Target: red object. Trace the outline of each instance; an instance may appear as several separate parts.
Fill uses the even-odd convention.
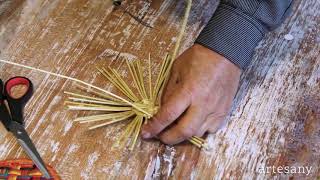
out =
[[[7,83],[6,90],[11,97],[11,90],[14,86],[21,85],[26,85],[28,90],[30,87],[30,81],[28,81],[28,79],[20,77],[15,77],[17,78],[14,78],[8,81]]]
[[[42,174],[40,171],[34,164],[31,160],[27,159],[16,159],[14,160],[8,160],[0,161],[0,179],[13,180],[46,180],[46,178],[42,176]],[[47,168],[52,178],[49,180],[61,180],[56,172],[52,167],[47,165]]]

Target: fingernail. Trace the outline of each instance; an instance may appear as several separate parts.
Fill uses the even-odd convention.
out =
[[[151,134],[148,132],[142,131],[142,133],[141,134],[143,139],[150,139],[151,138]]]

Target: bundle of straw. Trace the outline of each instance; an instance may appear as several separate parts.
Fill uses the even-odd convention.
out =
[[[125,103],[110,96],[92,89],[88,91],[87,87],[79,86],[77,87],[81,90],[87,90],[90,95],[80,94],[81,93],[64,92],[69,95],[68,99],[66,102],[69,110],[100,111],[105,112],[105,114],[93,115],[82,117],[75,119],[76,122],[85,123],[93,122],[98,124],[90,127],[91,130],[129,119],[131,119],[128,125],[121,136],[115,144],[115,146],[122,148],[126,147],[128,145],[130,150],[133,150],[142,126],[145,123],[155,114],[156,114],[160,106],[160,99],[167,80],[169,70],[168,68],[172,59],[167,55],[163,62],[159,73],[154,85],[152,84],[151,63],[151,59],[149,55],[147,83],[143,75],[143,69],[140,60],[132,61],[126,61],[131,76],[133,80],[134,86],[138,93],[139,94],[135,94],[133,88],[129,86],[117,71],[111,68],[97,67],[98,71],[120,91],[128,99],[136,106],[133,107]],[[203,139],[197,137],[193,137],[189,140],[201,149],[205,144]],[[135,107],[139,107],[139,109],[135,108]]]
[[[130,61],[126,61],[129,72],[134,84],[134,90],[116,70],[109,67],[97,67],[97,70],[121,92],[126,98],[126,102],[118,99],[106,94],[93,89],[89,90],[82,86],[77,86],[82,90],[86,90],[90,95],[71,92],[64,92],[69,95],[67,102],[66,103],[69,110],[92,111],[101,111],[105,114],[94,115],[82,117],[75,119],[76,122],[85,123],[98,123],[98,124],[90,127],[89,129],[94,129],[106,126],[115,123],[129,120],[129,123],[121,136],[115,144],[115,146],[122,148],[129,146],[130,151],[134,148],[141,130],[141,126],[156,114],[161,105],[160,102],[163,90],[169,78],[171,68],[178,52],[186,27],[191,8],[192,0],[188,0],[188,4],[183,23],[174,51],[172,56],[168,55],[165,57],[160,69],[159,73],[154,84],[152,84],[151,61],[150,54],[149,56],[147,68],[148,72],[147,80],[145,80],[143,73],[143,67],[140,60]],[[206,146],[205,139],[194,136],[188,140],[198,147],[201,148]],[[133,93],[135,88],[138,94]]]

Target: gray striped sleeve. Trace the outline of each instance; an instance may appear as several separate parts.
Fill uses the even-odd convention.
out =
[[[200,44],[224,56],[242,69],[244,69],[249,65],[255,48],[259,41],[263,38],[264,34],[280,25],[290,11],[292,4],[292,0],[237,0],[223,0],[220,4],[213,16],[207,25],[203,30],[195,42]]]

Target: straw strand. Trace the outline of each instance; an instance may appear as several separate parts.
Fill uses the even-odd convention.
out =
[[[65,79],[80,83],[92,88],[99,90],[107,94],[124,102],[142,112],[147,114],[147,115],[151,116],[152,115],[142,109],[136,106],[136,105],[121,97],[108,91],[93,85],[81,80],[71,77],[64,75],[56,73],[55,73],[37,68],[36,68],[29,66],[17,63],[12,62],[5,60],[0,59],[0,63],[1,62],[13,65],[20,67],[22,67],[28,69],[33,70],[51,75]]]

